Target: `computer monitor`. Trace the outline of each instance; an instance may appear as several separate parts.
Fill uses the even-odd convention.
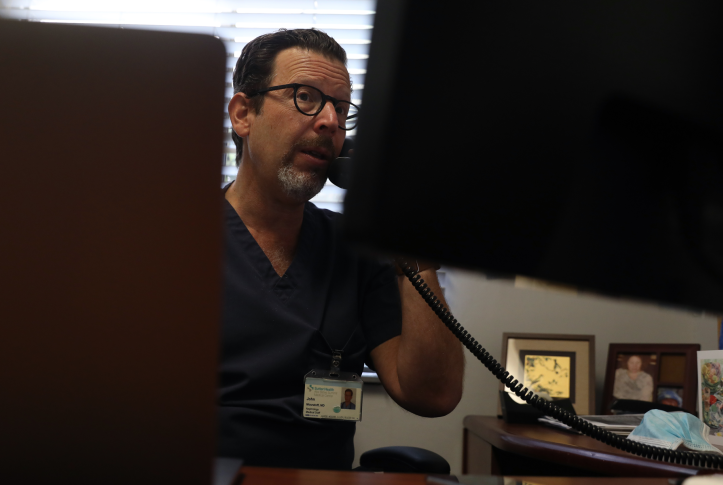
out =
[[[349,190],[345,201],[346,235],[367,248],[497,273],[516,274],[574,285],[585,289],[698,309],[723,311],[723,62],[722,3],[685,0],[493,1],[446,3],[387,0],[378,5]]]

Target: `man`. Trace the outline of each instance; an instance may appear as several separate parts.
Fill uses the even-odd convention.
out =
[[[653,400],[653,380],[651,375],[641,370],[642,366],[642,359],[636,355],[631,355],[627,361],[626,368],[616,370],[614,383],[613,396],[619,399],[629,399],[652,402]]]
[[[355,410],[356,408],[355,404],[351,402],[351,400],[353,396],[353,391],[350,389],[346,389],[345,392],[345,398],[344,402],[342,402],[340,406],[342,410],[343,409]]]
[[[441,416],[452,411],[461,397],[464,359],[461,346],[406,280],[396,277],[391,265],[364,259],[348,249],[336,230],[340,215],[320,209],[307,201],[323,187],[329,162],[338,156],[351,121],[347,124],[351,85],[343,49],[332,39],[318,30],[284,30],[252,40],[243,50],[234,73],[234,95],[228,107],[240,164],[236,181],[225,188],[226,256],[219,403],[219,455],[242,457],[247,465],[340,469],[351,468],[355,422],[302,418],[304,377],[315,369],[331,369],[333,351],[341,350],[340,371],[360,374],[365,361],[375,368],[387,392],[399,405],[421,416]],[[437,296],[441,294],[434,270],[429,269],[421,272]]]

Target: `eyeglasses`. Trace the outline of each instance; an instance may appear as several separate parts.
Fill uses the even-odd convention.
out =
[[[312,86],[295,83],[275,86],[260,90],[247,95],[249,98],[272,91],[286,89],[294,88],[294,102],[298,111],[307,116],[314,116],[320,113],[323,109],[327,101],[331,101],[337,115],[338,127],[343,130],[351,130],[357,126],[359,108],[349,101],[339,100],[331,96],[325,94],[320,90]]]

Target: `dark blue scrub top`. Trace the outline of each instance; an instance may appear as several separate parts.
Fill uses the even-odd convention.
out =
[[[378,345],[401,333],[401,307],[395,274],[390,264],[364,259],[351,252],[341,239],[338,228],[341,215],[306,203],[296,255],[286,274],[279,278],[270,262],[231,205],[224,199],[226,228],[226,256],[221,348],[219,403],[219,456],[240,457],[246,465],[328,469],[350,469],[354,456],[353,439],[356,423],[308,419],[301,417],[305,374],[312,369],[330,369],[332,349],[343,349],[342,371],[361,374],[364,362],[370,363],[369,352]]]

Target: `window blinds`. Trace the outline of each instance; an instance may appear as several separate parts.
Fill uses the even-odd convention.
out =
[[[0,15],[6,18],[25,21],[65,23],[112,27],[198,33],[214,35],[223,41],[227,49],[226,96],[228,102],[233,94],[232,73],[236,61],[245,44],[257,36],[284,28],[316,28],[324,31],[337,40],[347,52],[349,69],[354,89],[351,101],[360,106],[376,6],[376,0],[111,0],[0,0]],[[230,135],[231,129],[226,113],[224,131],[225,153],[221,165],[221,173],[223,185],[236,177],[235,147]],[[327,182],[326,186],[312,201],[321,207],[340,211],[344,191]],[[353,138],[356,133],[352,130],[346,135]],[[207,163],[219,163],[210,159]]]

